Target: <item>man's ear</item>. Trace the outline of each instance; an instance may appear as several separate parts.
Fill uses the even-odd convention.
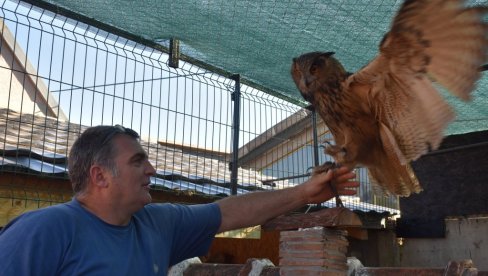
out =
[[[90,169],[90,182],[97,186],[97,187],[104,188],[108,186],[107,175],[107,174],[106,170],[102,167],[98,165],[92,165]]]

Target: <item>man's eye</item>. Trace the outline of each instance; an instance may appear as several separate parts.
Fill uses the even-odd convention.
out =
[[[133,164],[137,166],[138,166],[142,165],[144,160],[142,159],[137,159],[133,161]]]

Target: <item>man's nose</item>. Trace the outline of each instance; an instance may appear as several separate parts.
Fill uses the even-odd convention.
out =
[[[155,169],[149,161],[147,161],[146,172],[149,175],[154,176],[156,174],[156,170]]]

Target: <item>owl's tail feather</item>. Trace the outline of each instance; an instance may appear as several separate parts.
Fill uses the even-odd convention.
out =
[[[378,167],[368,169],[369,176],[370,180],[373,185],[373,190],[376,195],[390,195],[409,196],[413,193],[418,193],[422,191],[422,188],[410,165],[405,165],[397,164],[400,166],[387,166],[382,168]]]
[[[380,127],[380,136],[385,156],[378,159],[375,165],[368,168],[370,179],[373,184],[382,188],[387,194],[391,194],[403,196],[408,196],[412,193],[419,193],[422,189],[419,182],[410,165],[409,165],[395,141],[391,133],[385,125],[381,124]]]

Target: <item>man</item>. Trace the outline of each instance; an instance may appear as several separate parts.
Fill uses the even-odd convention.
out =
[[[332,181],[341,195],[353,195],[355,191],[348,189],[359,186],[357,182],[349,181],[355,176],[345,168],[316,175],[300,185],[290,188],[276,191],[258,192],[226,198],[213,203],[187,206],[172,204],[150,204],[151,198],[149,191],[150,177],[156,173],[138,140],[139,135],[132,130],[118,126],[98,126],[87,129],[75,142],[71,150],[68,162],[70,178],[73,186],[74,196],[71,202],[33,211],[20,216],[8,224],[0,233],[0,275],[166,275],[168,267],[190,257],[203,255],[207,252],[215,234],[223,231],[261,224],[272,218],[307,204],[323,202],[335,196],[327,184]]]

